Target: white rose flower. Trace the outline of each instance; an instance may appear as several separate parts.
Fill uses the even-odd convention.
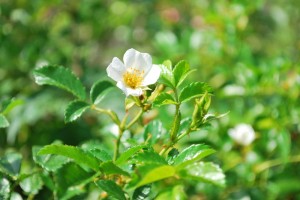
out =
[[[161,70],[158,65],[152,65],[152,59],[150,55],[146,53],[142,53],[134,49],[130,49],[125,52],[123,59],[124,63],[119,59],[115,56],[107,68],[107,72],[108,76],[117,82],[117,86],[124,92],[126,96],[132,95],[133,96],[138,96],[142,95],[143,91],[147,89],[146,85],[147,86],[156,83],[160,75]]]
[[[251,126],[247,124],[239,124],[234,127],[235,128],[229,129],[228,133],[231,138],[236,142],[241,145],[246,146],[250,144],[254,141],[255,137],[255,133],[252,127],[253,126]]]

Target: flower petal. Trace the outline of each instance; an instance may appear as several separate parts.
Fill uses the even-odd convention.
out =
[[[150,85],[156,83],[160,75],[161,71],[160,67],[157,65],[152,65],[152,67],[149,72],[145,75],[144,79],[141,85],[144,86]]]
[[[123,74],[126,70],[124,65],[121,61],[121,60],[115,57],[114,57],[112,61],[109,66],[108,66],[106,70],[109,77],[110,77],[116,81],[121,81],[123,78]]]
[[[139,96],[143,94],[143,90],[140,88],[133,89],[128,87],[126,87],[126,86],[123,82],[119,81],[118,83],[117,81],[117,87],[121,89],[125,94],[127,96],[131,95],[134,96]]]
[[[145,72],[146,74],[149,71],[152,65],[152,59],[150,55],[146,53],[141,53],[138,51],[134,49],[130,49],[126,51],[123,58],[125,66],[125,68],[133,67],[134,68]]]

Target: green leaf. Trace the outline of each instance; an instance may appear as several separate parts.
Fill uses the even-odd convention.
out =
[[[187,179],[191,179],[206,182],[211,183],[218,186],[224,187],[225,185],[225,176],[220,167],[210,162],[200,162],[198,163],[194,163],[183,168],[179,173],[181,178]]]
[[[58,87],[67,91],[71,93],[80,99],[84,100],[86,97],[86,92],[84,87],[79,79],[67,68],[60,66],[53,66],[49,65],[41,68],[36,69],[32,72],[35,78],[36,83],[42,85],[50,85]]]
[[[104,161],[104,162],[107,161],[111,161],[112,159],[112,158],[106,151],[99,149],[91,149],[87,151],[89,152],[95,157],[99,160]]]
[[[184,200],[188,199],[185,193],[184,188],[182,185],[177,185],[172,188],[167,188],[167,190],[159,194],[155,199],[156,200],[166,200],[164,199],[173,200]]]
[[[172,95],[171,95],[167,93],[162,93],[158,95],[153,102],[153,105],[159,107],[163,105],[172,104],[177,104]]]
[[[32,149],[33,160],[43,168],[47,170],[48,171],[55,171],[61,167],[68,162],[69,162],[69,158],[65,157],[66,156],[54,155],[49,154],[47,155],[38,155],[38,152],[43,148],[35,145]]]
[[[39,174],[36,173],[28,177],[20,182],[20,186],[25,193],[30,194],[37,194],[41,188],[42,188],[43,184],[42,180]]]
[[[174,83],[173,72],[171,66],[167,65],[166,65],[162,64],[164,65],[159,65],[161,70],[160,78],[159,78],[158,82],[159,82],[166,85],[167,86],[172,87],[170,88],[174,88],[175,87]]]
[[[178,130],[178,135],[181,135],[182,134],[189,129],[192,122],[192,119],[188,117],[189,118],[186,118],[182,120],[181,120],[179,129]]]
[[[149,123],[148,122],[147,126],[146,126],[143,134],[145,142],[147,140],[149,144],[155,144],[156,142],[160,137],[164,130],[163,129],[161,121],[157,120],[154,120]]]
[[[149,195],[151,191],[151,184],[147,184],[149,185],[146,185],[136,188],[133,194],[132,199],[135,200],[142,200],[146,199]]]
[[[183,61],[178,62],[175,66],[173,70],[174,78],[174,82],[176,87],[178,87],[185,79],[189,73],[188,72],[190,71],[190,67],[188,63],[186,61],[182,60]]]
[[[183,88],[180,94],[179,99],[180,102],[185,102],[191,100],[193,98],[199,97],[205,94],[206,92],[211,93],[212,93],[212,89],[207,83],[201,82],[195,82],[193,83],[192,83]]]
[[[117,166],[111,161],[106,161],[108,162],[104,162],[100,165],[102,172],[106,174],[107,175],[112,175],[112,174],[116,175],[118,174],[126,176],[130,176],[128,172],[124,171],[124,170]]]
[[[142,164],[142,165],[151,163],[164,164],[162,165],[167,164],[166,160],[161,156],[157,153],[153,151],[143,151],[145,152],[141,152],[135,155],[133,160],[131,161],[134,163],[138,164]]]
[[[126,200],[125,194],[124,193],[122,189],[114,182],[110,180],[100,180],[96,182],[95,182],[97,186],[103,190],[111,197],[115,198],[119,200]]]
[[[18,153],[12,152],[5,154],[0,160],[0,171],[9,175],[12,177],[19,175],[21,165],[22,155]]]
[[[23,101],[22,100],[10,99],[11,100],[4,101],[2,104],[2,111],[3,109],[2,113],[5,115],[9,113],[12,109],[19,105],[23,104]]]
[[[114,86],[111,82],[103,80],[96,82],[92,87],[90,92],[90,96],[91,100],[94,104],[98,104],[108,92],[109,91],[108,89],[112,88]]]
[[[185,166],[195,162],[215,152],[215,150],[210,148],[209,146],[202,144],[193,144],[182,151],[174,160],[174,164],[178,170],[179,169],[185,167]]]
[[[118,165],[124,164],[127,160],[137,152],[141,150],[143,148],[147,146],[145,145],[136,145],[138,146],[134,146],[128,149],[120,155],[120,156],[116,161],[115,163]]]
[[[88,103],[81,101],[80,101],[77,100],[70,102],[65,111],[65,122],[71,122],[75,120],[81,116],[90,106]]]
[[[10,182],[5,178],[0,177],[0,199],[3,200],[1,199],[5,200],[9,198],[10,190]]]
[[[178,149],[174,148],[172,148],[168,153],[167,158],[166,159],[169,165],[172,165],[174,163],[174,159],[178,156],[179,152]]]
[[[52,145],[48,145],[42,148],[38,153],[38,155],[49,154],[55,154],[65,156],[69,158],[73,159],[73,161],[80,165],[84,165],[98,172],[100,161],[96,158],[89,154],[91,153],[86,152],[79,148],[73,146],[63,145],[58,145],[54,144]]]
[[[138,187],[160,180],[174,176],[176,171],[174,167],[173,166],[165,165],[148,165],[140,167],[139,166],[138,170],[142,175],[142,179],[137,183],[136,187]]]
[[[0,128],[5,128],[9,126],[9,123],[6,118],[3,114],[0,114]]]

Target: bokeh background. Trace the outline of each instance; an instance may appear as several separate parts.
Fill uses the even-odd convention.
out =
[[[7,116],[11,126],[0,130],[0,155],[12,150],[21,152],[25,161],[25,167],[32,166],[31,149],[32,145],[45,145],[60,139],[64,144],[78,145],[87,140],[102,140],[109,120],[87,113],[82,119],[70,124],[65,124],[63,118],[64,108],[72,97],[56,88],[35,85],[31,70],[46,64],[62,65],[71,69],[84,83],[88,89],[96,81],[106,76],[105,70],[113,57],[121,58],[127,49],[132,48],[152,54],[154,63],[161,63],[168,58],[174,63],[183,59],[187,60],[193,69],[198,69],[189,80],[207,82],[215,89],[211,112],[223,113],[230,111],[226,116],[212,123],[211,127],[191,135],[184,143],[207,143],[219,152],[211,159],[220,164],[226,174],[227,186],[221,189],[208,184],[196,184],[186,190],[192,199],[300,199],[300,52],[300,0],[218,0],[167,0],[163,1],[151,0],[118,1],[106,0],[84,0],[80,1],[64,0],[43,1],[31,0],[0,0],[0,100],[15,98],[23,102]],[[253,143],[247,146],[240,146],[228,136],[228,130],[240,123],[247,123],[255,129],[256,138]],[[120,110],[124,103],[122,98],[117,98],[108,105]],[[158,116],[168,127],[169,115],[165,113]],[[183,115],[188,116],[193,108],[189,105],[185,105]],[[113,91],[118,95],[122,95],[120,91]]]

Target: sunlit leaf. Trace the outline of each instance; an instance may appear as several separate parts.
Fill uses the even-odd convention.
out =
[[[171,66],[165,65],[159,65],[161,70],[161,74],[160,77],[158,81],[159,82],[166,85],[167,86],[171,87],[172,88],[176,87],[175,86],[174,80],[173,73]]]
[[[0,114],[0,128],[5,128],[9,126],[9,123],[6,118],[3,114]]]
[[[43,184],[42,180],[39,174],[36,173],[28,177],[20,182],[20,186],[25,193],[30,194],[37,194],[41,188],[42,188]]]
[[[159,107],[163,105],[172,104],[177,104],[172,95],[169,94],[164,92],[164,93],[159,94],[155,99],[153,103],[153,105]]]
[[[67,122],[71,122],[75,120],[81,116],[90,106],[88,103],[82,101],[74,100],[76,101],[71,102],[67,107],[65,111],[65,121]]]
[[[77,97],[82,100],[86,98],[86,92],[84,87],[79,79],[67,68],[60,66],[54,66],[48,65],[50,66],[46,66],[34,70],[33,73],[36,83],[42,85],[50,85],[58,87],[67,91],[71,93]]]
[[[197,97],[199,97],[203,95],[207,92],[210,93],[212,92],[212,88],[206,83],[202,82],[196,82],[192,83],[183,88],[179,96],[179,101],[181,102],[185,102]]]
[[[83,165],[89,167],[94,170],[97,171],[98,171],[100,162],[98,159],[88,153],[77,147],[65,145],[60,145],[54,144],[52,145],[48,145],[42,148],[38,153],[38,155],[51,154],[61,155],[73,159],[73,161],[80,165]]]
[[[178,62],[175,66],[173,70],[174,78],[174,82],[176,87],[177,87],[184,81],[187,76],[189,71],[190,71],[190,67],[188,63],[186,61],[182,60],[183,61]]]
[[[115,163],[118,165],[120,165],[124,163],[132,156],[137,152],[141,150],[143,148],[147,146],[145,145],[139,145],[131,147],[121,154],[119,158],[117,159]]]
[[[108,89],[112,88],[114,86],[111,82],[103,80],[96,82],[92,87],[90,92],[90,96],[91,100],[94,104],[98,104],[103,98],[107,93],[109,91]]]
[[[213,163],[209,162],[198,162],[187,166],[180,171],[179,173],[181,178],[188,179],[198,180],[199,181],[211,183],[221,187],[225,186],[225,176],[220,167],[217,165]]]
[[[173,163],[176,167],[178,169],[195,162],[215,152],[215,150],[210,148],[209,146],[202,144],[193,144],[185,149],[174,159],[174,163]]]
[[[108,196],[120,200],[126,200],[125,194],[124,193],[122,189],[114,182],[110,180],[100,180],[95,182],[98,187],[99,187],[106,192],[107,192]]]
[[[112,159],[111,155],[110,155],[105,151],[101,149],[91,149],[87,151],[89,152],[95,157],[99,160],[104,161],[104,162],[107,161],[113,160]]]
[[[163,164],[167,164],[166,160],[161,156],[157,153],[153,151],[144,151],[136,154],[132,160],[132,162],[136,163],[137,164],[144,164],[142,165],[149,163],[147,164],[152,163]]]

